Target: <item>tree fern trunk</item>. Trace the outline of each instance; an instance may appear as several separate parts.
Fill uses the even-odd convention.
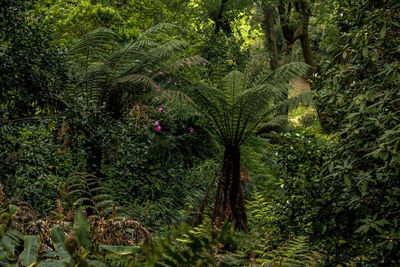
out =
[[[227,221],[234,222],[236,229],[246,231],[248,230],[247,222],[247,218],[245,210],[245,206],[242,187],[240,179],[240,151],[238,146],[226,145],[224,155],[222,166],[222,174],[218,185],[216,198],[214,207],[213,222],[213,226],[219,227],[223,221]]]

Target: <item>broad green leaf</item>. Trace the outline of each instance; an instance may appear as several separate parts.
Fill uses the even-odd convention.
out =
[[[38,236],[34,235],[36,236],[25,236],[24,239],[24,251],[20,254],[19,258],[19,262],[24,266],[28,267],[29,266],[33,266],[36,260],[38,248]]]
[[[90,228],[89,223],[85,215],[82,210],[82,207],[78,207],[75,212],[74,221],[74,228],[75,234],[79,242],[85,249],[89,249],[92,245],[90,235]]]
[[[103,263],[103,262],[98,261],[96,260],[92,260],[86,259],[86,260],[91,266],[98,267],[107,267],[108,265]]]
[[[11,252],[12,253],[14,253],[15,245],[13,245],[13,240],[9,237],[7,235],[3,236],[3,237],[0,242],[0,247],[2,247]]]
[[[39,262],[39,266],[42,267],[65,267],[68,262],[69,261],[63,260],[45,260],[47,261],[43,261]]]
[[[54,226],[50,231],[53,244],[61,258],[69,260],[70,256],[69,254],[64,247],[65,237],[62,232],[59,226]]]
[[[107,250],[115,254],[120,255],[128,255],[138,253],[142,250],[140,247],[132,246],[113,246],[101,244],[101,245],[98,246],[101,248]]]

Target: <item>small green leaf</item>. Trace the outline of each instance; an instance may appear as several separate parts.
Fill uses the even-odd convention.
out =
[[[365,59],[366,58],[368,57],[368,49],[366,46],[364,49],[363,47],[362,54]]]
[[[328,166],[329,172],[332,173],[333,171],[334,164],[335,163],[331,162],[330,163]]]
[[[386,25],[385,23],[380,31],[380,32],[379,36],[380,34],[380,38],[384,38],[386,34]]]
[[[345,175],[344,177],[344,181],[347,187],[351,187],[351,182],[348,176],[349,175]]]

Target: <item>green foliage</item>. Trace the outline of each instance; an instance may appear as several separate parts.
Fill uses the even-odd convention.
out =
[[[329,237],[327,241],[331,262],[342,262],[350,257],[356,262],[372,265],[381,264],[397,265],[399,248],[398,237],[399,227],[397,215],[399,192],[398,176],[399,172],[399,129],[398,125],[400,73],[399,56],[399,11],[400,7],[398,1],[369,1],[362,9],[358,8],[362,1],[356,1],[351,4],[341,3],[341,16],[335,16],[334,20],[338,25],[338,30],[342,36],[340,46],[333,49],[333,53],[323,67],[322,76],[318,83],[319,89],[318,96],[319,104],[324,110],[323,116],[334,131],[337,142],[329,149],[333,152],[325,166],[322,176],[326,184],[335,188],[321,203],[325,212],[322,222],[326,230],[320,238]]]
[[[10,120],[33,116],[37,112],[37,108],[44,108],[60,106],[55,97],[56,93],[63,88],[66,78],[67,67],[64,53],[58,48],[49,44],[52,39],[51,30],[47,27],[50,25],[43,25],[37,22],[28,14],[27,10],[29,1],[20,1],[2,0],[0,3],[0,30],[0,103],[0,117],[2,121]]]
[[[258,228],[263,232],[269,231],[270,232],[274,232],[278,229],[274,229],[275,225],[273,224],[274,218],[273,208],[271,207],[271,203],[266,199],[260,191],[253,189],[252,195],[252,199],[247,202],[247,206],[249,213],[250,227],[254,228]]]
[[[96,215],[102,217],[109,217],[114,209],[116,210],[115,203],[112,196],[107,192],[108,190],[102,186],[101,179],[91,174],[85,173],[75,173],[68,177],[67,189],[68,197],[70,201],[81,206],[86,210],[90,210]],[[120,207],[117,212],[121,211]],[[70,205],[73,203],[69,203]]]
[[[263,249],[264,253],[262,254],[262,258],[256,261],[262,266],[319,266],[319,261],[322,257],[317,252],[310,249],[310,244],[308,238],[304,236],[298,236],[284,243],[276,248],[269,247],[268,245]]]
[[[183,22],[179,24],[184,26],[184,16],[176,11],[183,8],[182,12],[187,11],[186,1],[158,1],[154,0],[138,1],[124,1],[120,0],[108,1],[101,1],[85,0],[65,2],[61,0],[53,1],[46,0],[36,2],[33,14],[40,20],[53,25],[58,42],[63,45],[69,45],[85,34],[90,32],[99,27],[108,27],[118,34],[118,40],[124,42],[140,35],[144,29],[147,29],[154,25],[165,22],[175,22],[180,18]]]
[[[225,246],[229,247],[235,245],[235,241],[231,230],[229,230],[229,225],[226,223],[221,230],[208,230],[203,228],[191,229],[184,225],[177,229],[169,231],[166,237],[156,240],[152,247],[152,252],[147,254],[145,262],[132,262],[127,266],[237,266],[241,262],[236,260],[227,253],[223,254],[221,249]]]
[[[1,144],[0,161],[0,173],[5,195],[14,200],[26,201],[32,205],[35,210],[42,214],[46,214],[54,205],[54,200],[58,198],[58,189],[68,176],[70,172],[79,170],[83,166],[81,150],[74,154],[66,153],[65,148],[59,141],[57,131],[57,127],[60,121],[56,119],[39,119],[30,123],[16,122],[13,124],[4,125],[0,130],[0,140]]]
[[[149,29],[134,40],[123,46],[118,45],[114,32],[106,28],[99,28],[87,34],[74,44],[68,52],[74,64],[76,71],[70,78],[70,84],[63,94],[59,95],[60,99],[68,105],[83,104],[78,100],[82,99],[88,109],[104,109],[110,113],[114,119],[121,119],[121,112],[127,112],[133,103],[137,103],[139,95],[153,91],[162,91],[162,84],[171,83],[172,76],[170,72],[177,69],[204,63],[203,59],[199,57],[190,57],[182,59],[181,51],[189,45],[185,42],[173,39],[166,34],[174,27],[170,24],[162,23]],[[167,37],[161,43],[157,42],[160,36]]]
[[[91,245],[90,232],[89,222],[87,220],[82,210],[82,207],[78,207],[75,212],[74,221],[74,231],[80,244],[86,249],[89,249]]]

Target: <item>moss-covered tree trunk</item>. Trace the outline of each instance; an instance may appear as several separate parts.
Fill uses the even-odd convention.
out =
[[[218,184],[216,198],[214,206],[213,223],[214,227],[218,227],[225,221],[234,222],[236,229],[246,231],[248,230],[247,217],[245,209],[245,205],[242,186],[240,179],[240,150],[238,146],[230,145],[225,146],[224,156],[222,164],[222,174]]]

